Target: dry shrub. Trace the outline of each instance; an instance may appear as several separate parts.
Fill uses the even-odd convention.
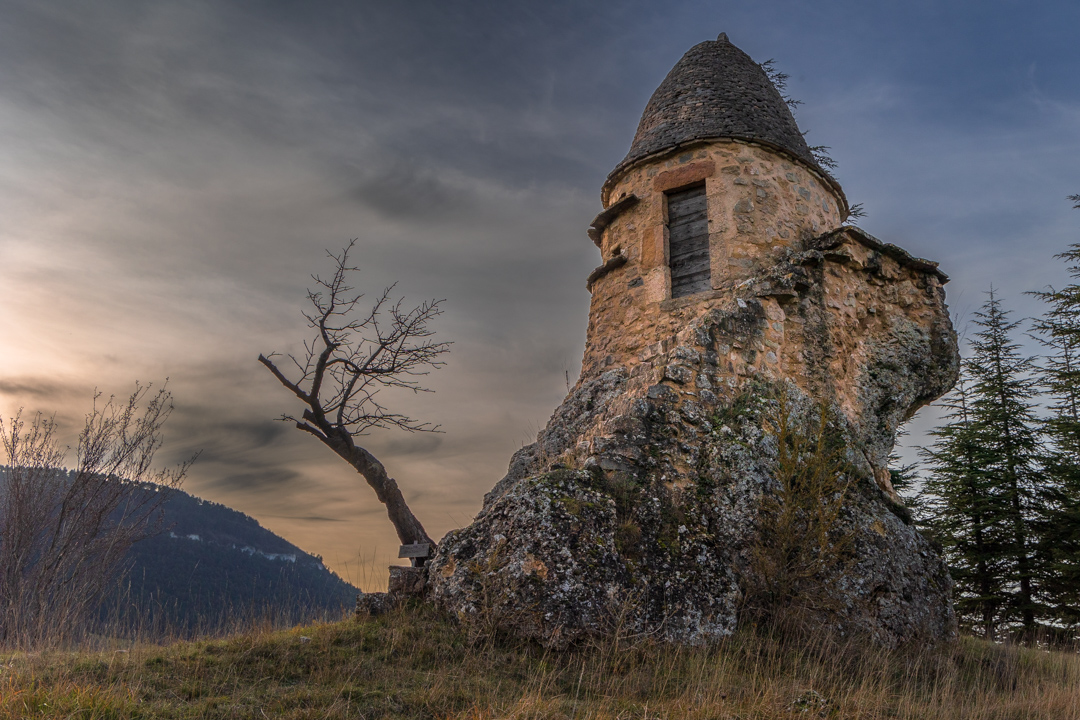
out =
[[[750,565],[745,578],[745,615],[755,623],[782,630],[796,630],[820,618],[822,614],[839,609],[838,602],[828,589],[829,581],[842,573],[851,562],[854,531],[842,522],[843,507],[853,484],[852,468],[846,458],[846,448],[838,420],[825,404],[809,408],[799,408],[781,391],[774,398],[775,415],[764,419],[764,427],[776,446],[772,487],[764,487],[759,507],[757,532],[750,550]]]
[[[38,415],[28,423],[19,415],[0,425],[7,466],[0,475],[0,647],[35,647],[73,640],[86,631],[86,623],[115,578],[115,570],[133,543],[154,532],[168,490],[179,486],[188,464],[169,470],[151,470],[152,460],[161,443],[161,429],[172,410],[171,395],[163,388],[151,395],[148,387],[139,386],[124,402],[111,397],[102,404],[98,394],[77,441],[75,470],[64,469],[65,450],[60,444],[55,420]]]

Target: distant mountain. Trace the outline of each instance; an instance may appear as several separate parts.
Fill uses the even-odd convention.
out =
[[[253,518],[220,504],[203,500],[177,490],[164,502],[164,531],[133,546],[127,558],[128,571],[121,591],[102,605],[101,619],[124,626],[140,623],[144,632],[180,633],[210,632],[231,626],[238,619],[272,618],[279,621],[300,622],[323,616],[337,618],[355,603],[357,589],[326,568],[321,558],[307,553],[263,527]]]
[[[253,518],[220,504],[206,501],[178,490],[170,492],[162,507],[161,532],[132,546],[121,567],[117,591],[108,595],[97,612],[107,634],[135,632],[145,637],[157,635],[189,635],[233,628],[237,621],[271,619],[277,622],[304,622],[323,617],[337,619],[354,605],[358,590],[325,567],[321,558],[307,553],[263,527]],[[5,494],[10,468],[0,465],[0,502]],[[156,493],[158,488],[147,483],[135,492]],[[70,481],[75,473],[61,470],[57,478]]]

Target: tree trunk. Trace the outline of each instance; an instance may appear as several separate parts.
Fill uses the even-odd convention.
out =
[[[435,543],[428,535],[420,522],[411,511],[394,479],[388,476],[383,465],[367,451],[362,448],[356,448],[350,462],[376,492],[378,498],[387,508],[388,516],[394,527],[402,544],[419,543],[428,543],[434,547]]]
[[[359,472],[376,493],[379,500],[386,506],[389,518],[395,529],[401,544],[426,543],[434,547],[436,543],[431,539],[416,516],[412,513],[394,479],[389,477],[383,465],[367,450],[354,444],[350,435],[343,433],[337,437],[328,437],[324,442]]]

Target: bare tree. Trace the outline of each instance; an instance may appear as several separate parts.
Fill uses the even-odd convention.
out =
[[[0,432],[8,466],[0,469],[0,645],[28,647],[75,638],[115,577],[115,571],[133,543],[153,533],[160,526],[160,509],[170,490],[179,487],[189,462],[171,470],[151,470],[151,464],[162,440],[161,429],[172,410],[171,395],[163,388],[151,395],[148,387],[138,386],[125,402],[111,397],[102,404],[98,393],[77,441],[75,470],[64,469],[65,449],[59,444],[55,420],[38,415],[28,424],[20,412],[7,423],[0,419]]]
[[[260,355],[258,360],[306,406],[299,418],[290,414],[281,417],[320,440],[361,474],[384,505],[401,543],[434,543],[407,504],[394,480],[375,456],[354,441],[372,428],[396,428],[411,432],[437,432],[437,427],[388,410],[378,399],[378,392],[389,387],[428,393],[417,379],[444,365],[440,359],[449,349],[449,343],[432,341],[433,332],[427,323],[442,313],[439,300],[428,301],[406,310],[403,299],[391,300],[394,285],[387,287],[364,312],[359,306],[363,296],[349,284],[349,277],[360,270],[350,264],[349,255],[356,243],[354,239],[339,254],[327,253],[336,265],[329,281],[312,274],[316,289],[308,289],[309,310],[304,314],[315,337],[305,342],[304,359],[288,356],[300,376],[291,381],[273,360],[278,354]]]

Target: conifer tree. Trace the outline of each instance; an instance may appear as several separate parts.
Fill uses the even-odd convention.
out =
[[[991,478],[992,492],[1002,500],[1000,507],[1006,540],[1002,549],[1007,566],[1006,583],[1008,620],[1020,620],[1024,632],[1030,636],[1036,630],[1036,618],[1043,613],[1036,596],[1037,573],[1033,527],[1045,497],[1037,470],[1041,447],[1033,401],[1037,393],[1031,358],[1020,356],[1019,347],[1009,336],[1019,325],[1009,320],[992,288],[987,301],[976,314],[975,324],[981,328],[971,342],[972,354],[965,364],[971,380],[971,415],[978,442],[982,471]]]
[[[1044,565],[1043,591],[1056,621],[1068,627],[1080,626],[1080,244],[1074,244],[1056,257],[1066,262],[1072,282],[1063,288],[1031,293],[1048,304],[1048,309],[1034,325],[1041,341],[1048,351],[1041,368],[1042,383],[1051,399],[1049,407],[1051,414],[1045,421],[1044,430],[1049,440],[1044,463],[1049,487],[1048,507],[1045,520],[1041,527],[1040,559]],[[1080,208],[1080,195],[1069,198]]]
[[[935,439],[931,448],[922,448],[921,455],[928,462],[930,474],[923,487],[918,508],[924,530],[941,545],[955,584],[955,608],[961,623],[989,639],[994,639],[1002,608],[1005,603],[1003,550],[1006,535],[1002,523],[1001,494],[995,491],[993,478],[982,471],[979,439],[971,416],[967,378],[962,376],[957,386],[944,403],[948,411],[945,417],[946,423],[930,432]]]
[[[947,425],[934,430],[935,444],[923,454],[929,461],[931,474],[925,490],[931,497],[930,527],[943,546],[957,584],[959,613],[988,637],[994,637],[1001,628],[1018,626],[1030,638],[1044,614],[1039,595],[1038,522],[1046,495],[1039,473],[1041,446],[1033,400],[1037,394],[1031,359],[1021,355],[1010,335],[1016,328],[991,288],[987,302],[975,313],[978,330],[970,343],[972,352],[962,365],[965,382],[954,394]]]

